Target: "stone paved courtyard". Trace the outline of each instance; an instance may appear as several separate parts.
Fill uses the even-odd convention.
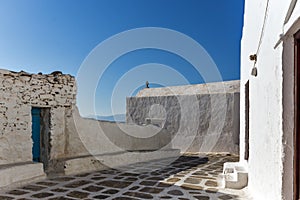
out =
[[[233,155],[211,154],[202,155],[196,154],[185,154],[176,160],[168,159],[144,163],[140,163],[120,168],[77,175],[56,177],[26,185],[19,188],[8,191],[2,191],[0,195],[0,200],[7,199],[7,200],[14,199],[50,199],[54,200],[63,199],[112,199],[116,200],[159,199],[170,199],[187,200],[191,199],[202,200],[213,200],[218,199],[222,200],[237,199],[248,199],[244,190],[236,190],[222,189],[217,180],[218,175],[222,173],[223,163],[238,161],[238,157]]]

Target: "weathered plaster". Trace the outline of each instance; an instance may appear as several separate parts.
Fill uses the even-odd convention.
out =
[[[127,123],[137,124],[139,125],[151,123],[153,121],[162,121],[162,123],[153,123],[161,126],[172,135],[172,144],[174,148],[178,148],[183,152],[229,152],[238,154],[239,134],[239,81],[224,82],[184,86],[180,86],[163,88],[146,88],[140,91],[137,97],[131,97],[127,98],[127,109],[126,113]]]
[[[64,141],[64,123],[65,119],[64,112],[65,107],[69,107],[75,105],[76,89],[75,78],[69,75],[64,75],[60,73],[56,73],[47,75],[35,74],[29,74],[25,72],[18,73],[5,70],[0,70],[0,129],[1,133],[0,138],[1,147],[0,156],[0,164],[16,163],[21,162],[32,161],[31,115],[31,108],[33,107],[50,108],[50,124],[49,128],[51,145],[52,147],[50,159],[57,158],[64,154],[64,150],[61,148]]]

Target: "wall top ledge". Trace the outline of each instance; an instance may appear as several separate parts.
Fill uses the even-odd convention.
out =
[[[37,77],[35,78],[42,77],[56,77],[61,76],[68,77],[72,79],[75,79],[75,77],[69,74],[63,74],[63,73],[59,71],[55,71],[49,74],[43,74],[40,72],[36,74],[32,73],[30,73],[23,71],[17,72],[4,69],[0,69],[0,76],[10,76],[15,77],[20,76]]]
[[[141,97],[160,96],[164,96],[185,95],[206,94],[227,93],[236,93],[240,92],[240,80],[231,80],[233,81],[216,82],[201,84],[186,85],[178,86],[165,87],[157,88],[145,88],[140,91],[139,92],[136,96],[137,97]]]

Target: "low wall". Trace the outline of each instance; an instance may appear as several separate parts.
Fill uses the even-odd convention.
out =
[[[51,160],[51,164],[48,170],[49,175],[59,173],[66,174],[70,174],[89,171],[105,169],[108,167],[112,167],[123,166],[129,163],[142,162],[153,159],[158,159],[166,157],[174,157],[179,156],[179,150],[172,149],[171,138],[171,134],[162,129],[152,125],[146,126],[142,126],[131,124],[117,123],[94,120],[81,117],[76,106],[74,106],[67,115],[65,123],[65,143],[61,145],[65,149],[63,157]]]
[[[95,120],[91,119],[83,118],[79,115],[78,109],[75,107],[72,112],[72,118],[67,118],[66,129],[66,134],[68,138],[67,150],[65,155],[68,157],[73,157],[91,154],[95,155],[123,151],[147,151],[165,148],[170,148],[171,135],[163,130],[155,126],[141,126],[129,124],[109,122]]]
[[[172,142],[173,148],[178,148],[183,152],[189,151],[192,152],[229,152],[238,154],[239,148],[239,92],[234,92],[240,88],[236,86],[233,92],[221,93],[186,95],[160,96],[146,96],[142,95],[138,97],[131,97],[127,98],[127,104],[126,119],[127,123],[140,125],[152,123],[162,127],[165,130],[172,135]],[[154,94],[162,94],[161,91]],[[173,87],[172,90],[176,92]],[[145,91],[150,90],[144,89]]]

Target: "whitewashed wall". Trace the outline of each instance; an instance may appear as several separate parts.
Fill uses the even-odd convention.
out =
[[[158,124],[173,136],[172,143],[174,148],[178,148],[183,152],[228,152],[238,154],[239,150],[239,102],[240,104],[239,93],[240,81],[236,80],[235,81],[219,82],[204,84],[155,88],[146,88],[140,91],[136,97],[128,97],[126,104],[126,119],[127,123],[139,124],[145,124],[150,119],[154,119],[153,125],[158,118],[164,123]]]
[[[292,16],[287,24],[283,25],[291,1],[282,1],[270,0],[267,15],[262,41],[259,52],[257,56],[257,61],[258,77],[250,76],[253,62],[249,60],[249,55],[256,53],[261,35],[267,2],[267,0],[245,0],[245,6],[244,25],[241,49],[241,111],[245,111],[245,84],[249,79],[250,85],[249,87],[250,91],[250,149],[248,162],[243,160],[244,156],[245,122],[245,112],[241,112],[240,147],[241,162],[248,164],[249,172],[249,190],[255,199],[292,199],[293,189],[292,180],[293,182],[292,174],[293,170],[292,166],[293,148],[293,121],[294,111],[293,92],[294,88],[293,77],[294,69],[293,56],[293,35],[299,28],[295,22],[300,17],[300,6],[298,2]],[[275,47],[280,37],[280,33],[285,35],[283,41],[279,45]]]
[[[171,135],[167,132],[155,126],[150,125],[148,126],[141,126],[129,124],[109,122],[83,118],[80,115],[77,107],[74,107],[72,111],[72,117],[66,119],[66,134],[69,138],[67,146],[67,152],[65,153],[65,157],[73,157],[91,155],[95,155],[127,151],[153,151],[161,149],[168,149],[172,148],[170,143],[171,139]]]

